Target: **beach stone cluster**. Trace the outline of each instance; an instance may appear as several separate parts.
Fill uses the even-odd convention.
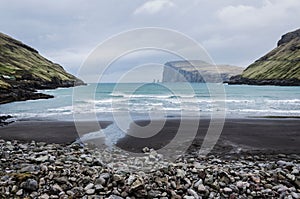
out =
[[[281,154],[277,155],[241,155],[237,158],[220,157],[212,155],[207,156],[187,155],[180,157],[174,162],[165,161],[162,155],[151,149],[145,148],[139,157],[134,157],[127,153],[116,149],[93,149],[77,144],[65,145],[38,143],[34,142],[28,143],[21,143],[17,141],[8,141],[0,140],[0,198],[38,198],[42,199],[57,198],[109,198],[113,199],[126,198],[172,198],[177,199],[222,198],[282,198],[295,199],[300,198],[300,156],[296,154],[292,155]]]

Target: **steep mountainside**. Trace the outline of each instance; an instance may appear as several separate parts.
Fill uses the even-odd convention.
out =
[[[228,83],[233,84],[246,84],[269,85],[280,85],[284,86],[295,85],[300,85],[300,29],[283,35],[281,39],[277,42],[277,47],[267,54],[256,61],[252,64],[243,72],[241,76],[232,77]]]
[[[81,80],[66,72],[60,65],[53,63],[40,55],[38,51],[4,34],[0,33],[0,104],[15,101],[32,99],[49,98],[53,96],[51,96],[39,93],[36,93],[36,89],[53,89],[59,87],[68,87],[85,84]]]
[[[232,76],[237,75],[242,73],[243,68],[235,66],[225,65],[219,65],[215,66],[200,60],[193,60],[189,61],[178,61],[166,62],[163,73],[163,82],[181,82],[185,81],[192,82],[222,82],[228,80]]]

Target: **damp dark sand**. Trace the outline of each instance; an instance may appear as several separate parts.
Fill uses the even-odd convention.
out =
[[[293,153],[300,154],[300,120],[295,118],[289,119],[281,119],[252,118],[248,119],[226,119],[221,135],[217,143],[211,152],[221,154],[235,153],[241,151],[246,151],[256,153]],[[200,149],[205,135],[206,135],[210,120],[206,119],[197,120],[189,119],[182,120],[176,119],[168,119],[164,125],[160,128],[161,120],[152,121],[151,127],[144,128],[150,121],[137,121],[135,127],[131,126],[128,134],[117,142],[116,146],[127,151],[137,152],[141,152],[144,147],[153,148],[157,150],[166,147],[170,152],[188,148],[189,151],[196,151]],[[73,142],[79,138],[74,122],[54,121],[19,121],[0,128],[0,139],[7,140],[17,140],[25,142],[29,142],[33,140],[37,142],[55,143],[62,144],[68,144]],[[90,122],[82,122],[81,126],[85,130],[81,134],[97,131]],[[101,128],[105,128],[112,122],[99,122]],[[182,136],[176,137],[180,124],[184,125],[181,131]],[[193,135],[195,131],[194,127],[199,124],[199,127],[196,131],[196,135]],[[219,121],[215,121],[212,126],[219,125]],[[145,138],[139,138],[142,134]],[[168,144],[173,143],[173,146]],[[188,140],[194,140],[191,142]]]

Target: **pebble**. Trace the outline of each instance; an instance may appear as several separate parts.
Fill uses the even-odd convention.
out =
[[[294,181],[295,181],[296,178],[295,175],[291,174],[287,174],[286,177],[291,180]]]
[[[292,162],[288,162],[281,160],[280,160],[276,163],[280,166],[290,166],[294,164]]]
[[[194,197],[195,199],[199,199],[199,197],[197,193],[195,193],[197,192],[192,189],[188,189],[188,193]]]
[[[59,193],[63,191],[61,187],[59,185],[55,184],[52,186],[52,190],[56,193]]]
[[[281,192],[285,192],[288,188],[285,186],[280,186],[277,191],[280,193]]]
[[[95,189],[87,189],[86,192],[86,194],[91,195],[95,193]]]
[[[190,196],[186,195],[182,198],[187,199],[195,199],[195,197],[194,196]]]
[[[99,191],[104,189],[104,187],[102,185],[98,184],[96,185],[94,186],[96,187],[94,187],[96,191]]]
[[[35,161],[40,162],[46,162],[48,159],[49,158],[48,155],[44,155],[46,156],[41,156],[35,159]]]
[[[92,189],[94,186],[94,184],[92,183],[90,183],[83,189],[87,190]]]
[[[127,180],[127,185],[131,185],[134,181],[136,179],[135,176],[131,175],[130,175]]]
[[[132,184],[130,188],[130,191],[134,191],[138,189],[139,189],[139,188],[144,186],[144,183],[142,179],[141,178],[137,178]]]
[[[295,199],[299,199],[300,198],[300,194],[299,193],[291,192],[292,197]]]
[[[76,144],[64,146],[56,144],[49,144],[36,142],[28,143],[20,143],[16,141],[8,142],[0,140],[0,198],[38,198],[43,199],[86,198],[108,198],[113,199],[130,198],[160,198],[164,199],[171,198],[175,199],[220,198],[284,198],[299,199],[300,179],[299,173],[300,161],[297,155],[250,155],[242,156],[238,159],[223,157],[216,155],[206,156],[194,154],[187,154],[172,162],[165,161],[162,155],[150,148],[144,148],[141,157],[133,157],[128,153],[116,149],[102,150],[94,149]]]
[[[24,195],[23,194],[23,189],[21,189],[17,191],[16,194],[18,196]]]
[[[49,199],[50,198],[48,194],[44,193],[46,194],[42,194],[39,198],[40,199]]]
[[[36,180],[32,179],[29,179],[23,184],[22,188],[26,189],[27,190],[34,191],[38,189],[38,184]]]
[[[206,187],[202,184],[200,184],[197,188],[198,191],[201,192],[205,192],[206,191]]]
[[[18,187],[15,185],[14,184],[11,190],[12,193],[16,193],[18,191]]]
[[[106,181],[103,177],[98,177],[100,178],[96,179],[95,184],[98,184],[103,185],[107,182]]]
[[[292,174],[298,175],[299,174],[299,170],[297,169],[293,169],[291,173]]]
[[[201,179],[199,179],[194,185],[195,188],[199,187],[199,185],[203,183],[203,180]]]
[[[224,190],[225,193],[231,193],[232,191],[232,189],[227,187],[225,187]]]
[[[110,199],[124,199],[122,197],[115,195],[111,195],[107,198]]]
[[[180,178],[184,178],[186,173],[185,172],[185,171],[181,169],[177,169],[177,172],[176,176]]]

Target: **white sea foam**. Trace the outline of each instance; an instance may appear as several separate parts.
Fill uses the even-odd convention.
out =
[[[241,112],[245,112],[260,113],[268,114],[269,113],[274,113],[285,114],[289,114],[300,115],[300,110],[282,110],[266,109],[241,109],[237,111]]]
[[[119,93],[113,93],[109,94],[110,96],[115,97],[132,98],[160,98],[164,99],[169,98],[190,98],[195,96],[193,95],[185,95],[179,94],[181,95],[167,94],[133,94],[135,93],[131,94],[121,93],[117,92]]]
[[[66,107],[51,108],[48,109],[49,112],[55,112],[59,113],[68,112],[72,112],[73,108],[73,106],[64,106]]]
[[[286,104],[299,104],[300,106],[300,99],[284,99],[272,100],[269,99],[265,100],[265,102],[275,104],[283,104],[281,103]]]

